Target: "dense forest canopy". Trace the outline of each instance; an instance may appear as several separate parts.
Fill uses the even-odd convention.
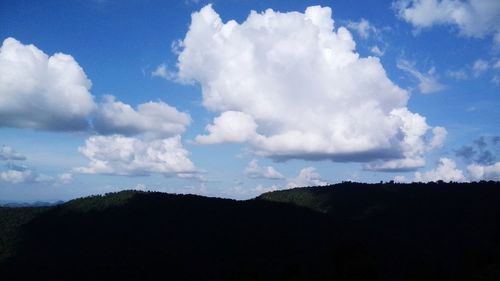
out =
[[[500,182],[458,183],[368,184],[345,182],[340,184],[322,187],[308,187],[265,193],[254,199],[245,201],[153,192],[127,191],[77,199],[56,206],[44,207],[0,208],[0,275],[9,280],[277,280],[500,280]]]

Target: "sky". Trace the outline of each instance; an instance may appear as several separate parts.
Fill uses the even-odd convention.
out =
[[[0,201],[52,201],[130,189],[147,190],[241,199],[252,198],[264,192],[301,186],[327,185],[345,181],[370,182],[391,181],[404,182],[500,180],[500,2],[495,0],[430,0],[358,1],[338,0],[322,1],[196,0],[148,1],[87,0],[41,1],[3,0],[0,8]]]

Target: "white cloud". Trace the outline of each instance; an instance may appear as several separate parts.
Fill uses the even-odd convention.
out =
[[[433,138],[432,138],[430,143],[429,146],[430,149],[438,148],[442,147],[444,142],[446,138],[448,133],[446,129],[443,127],[434,127],[432,131],[433,131]]]
[[[500,60],[499,58],[493,66],[494,69],[500,69]]]
[[[492,83],[496,85],[499,85],[500,83],[500,75],[494,75],[492,79],[490,80],[491,82]]]
[[[161,101],[140,104],[135,108],[117,100],[112,96],[106,96],[93,115],[93,127],[99,135],[88,138],[84,146],[79,148],[80,153],[87,157],[90,161],[87,167],[79,167],[74,169],[75,172],[90,174],[101,174],[134,176],[155,174],[175,175],[181,178],[188,178],[203,180],[196,170],[194,165],[188,157],[190,153],[182,146],[180,134],[184,132],[191,121],[189,114],[179,111],[175,108]]]
[[[70,173],[64,173],[59,175],[58,176],[58,182],[61,184],[68,184],[72,182],[73,180],[73,175]]]
[[[12,148],[9,146],[3,145],[1,146],[0,147],[0,160],[22,160],[20,161],[26,160],[26,157],[23,155],[17,152]]]
[[[195,4],[199,4],[200,0],[184,0],[185,4],[188,5]]]
[[[291,180],[287,183],[287,188],[303,187],[310,186],[319,186],[328,185],[328,182],[322,179],[320,175],[316,171],[314,167],[309,167],[301,169],[297,177]]]
[[[376,33],[378,32],[377,28],[372,25],[369,21],[363,18],[360,21],[356,22],[350,21],[347,25],[348,28],[354,30],[359,34],[361,38],[365,39],[369,38],[370,34],[372,33]]]
[[[370,50],[374,55],[379,56],[379,57],[384,55],[384,51],[383,51],[377,46],[373,46]]]
[[[419,72],[415,67],[414,63],[404,60],[398,60],[397,65],[398,68],[405,71],[410,74],[414,77],[419,81],[418,87],[420,92],[425,94],[437,92],[442,90],[446,87],[443,84],[439,83],[437,78],[435,74],[435,67],[432,68],[426,73]]]
[[[477,59],[473,64],[472,68],[474,76],[477,77],[478,77],[484,72],[489,69],[489,65],[487,61],[481,59]]]
[[[178,55],[180,54],[183,47],[183,44],[182,40],[178,39],[173,41],[172,40],[171,46],[171,50],[173,54]],[[175,78],[176,75],[175,72],[172,72]],[[164,64],[161,65],[165,65],[165,69],[166,67],[166,65]]]
[[[76,171],[84,173],[101,173],[131,175],[147,174],[151,173],[172,174],[182,173],[187,174],[195,172],[194,165],[187,157],[188,153],[181,145],[179,135],[184,132],[191,121],[190,116],[161,101],[140,104],[135,108],[116,100],[111,96],[106,97],[98,107],[89,91],[91,84],[83,70],[71,56],[59,53],[49,56],[44,53],[33,45],[25,45],[12,38],[6,38],[0,50],[0,126],[42,129],[47,130],[83,130],[88,128],[88,120],[92,119],[94,128],[97,133],[110,136],[95,136],[88,139],[85,146],[79,150],[90,159],[89,167],[77,167]],[[72,173],[66,173],[56,176],[49,176],[27,169],[22,170],[10,169],[2,173],[2,180],[16,183],[27,182],[59,184],[65,184],[72,181]],[[0,152],[0,160],[24,160],[23,156],[15,153],[10,147],[2,146]]]
[[[205,182],[200,182],[200,183],[196,185],[192,185],[184,186],[182,189],[178,189],[174,191],[175,193],[180,194],[200,194],[205,195],[209,194],[210,191]]]
[[[25,182],[31,179],[33,175],[32,174],[31,170],[15,170],[9,169],[9,170],[1,172],[0,174],[0,178],[4,181],[16,184]]]
[[[44,174],[39,173],[35,170],[31,169],[26,166],[12,166],[12,164],[8,170],[0,172],[0,178],[1,180],[15,184],[30,183],[34,183],[48,185],[69,184],[72,180],[72,175],[69,173],[65,173],[61,174],[56,177],[51,176]]]
[[[496,42],[500,35],[500,1],[496,0],[466,0],[462,1],[454,0],[398,0],[392,4],[401,18],[419,29],[428,28],[434,25],[451,25],[456,27],[461,35],[468,37],[482,38],[488,35],[493,35]]]
[[[166,64],[161,64],[150,74],[155,77],[159,77],[163,78],[167,80],[175,80],[176,76],[175,73],[171,71],[167,68]]]
[[[257,194],[261,194],[269,192],[276,191],[281,189],[280,187],[275,185],[267,186],[265,186],[260,184],[255,187],[255,191]]]
[[[390,160],[384,159],[380,159],[369,163],[364,166],[365,170],[392,172],[413,170],[425,166],[425,161],[422,155],[427,151],[431,150],[440,146],[446,136],[446,130],[441,127],[436,127],[431,130],[433,134],[431,140],[427,142],[423,137],[430,128],[427,124],[425,118],[419,115],[413,114],[406,109],[393,112],[402,120],[400,125],[402,133],[405,136],[400,141],[401,149],[404,157],[400,159],[394,159]]]
[[[93,121],[94,129],[101,134],[119,134],[128,136],[139,135],[144,135],[158,137],[168,137],[180,134],[185,131],[186,127],[190,124],[191,120],[190,116],[163,102],[151,102],[139,104],[136,110],[130,106],[119,101],[115,101],[115,98],[111,96],[106,96],[96,112]]]
[[[478,78],[486,72],[490,70],[496,71],[496,70],[500,69],[500,60],[497,61],[493,60],[488,61],[483,59],[476,59],[473,63],[467,66],[467,71],[463,68],[459,70],[453,71],[447,71],[447,75],[457,80],[465,80],[471,77]]]
[[[465,70],[461,69],[459,70],[454,70],[456,71],[451,70],[447,72],[447,75],[452,78],[456,80],[464,80],[468,79],[468,75]]]
[[[467,170],[472,180],[491,180],[500,181],[500,162],[496,162],[495,164],[489,165],[472,164],[467,167]]]
[[[466,180],[465,176],[461,170],[457,169],[455,162],[451,159],[444,157],[440,158],[438,166],[434,169],[423,173],[419,172],[415,172],[415,182],[426,182],[442,180],[446,182],[452,181],[461,182]]]
[[[33,176],[32,182],[40,183],[45,184],[55,183],[55,178],[51,176],[43,174],[37,174]]]
[[[238,23],[233,20],[223,23],[218,14],[208,5],[193,15],[189,30],[182,43],[183,48],[178,57],[178,80],[199,82],[203,92],[203,104],[207,109],[221,113],[207,128],[208,135],[196,137],[199,143],[248,142],[258,155],[280,159],[330,159],[336,161],[355,161],[364,162],[380,159],[405,159],[407,132],[413,132],[411,119],[418,119],[422,116],[407,111],[408,92],[400,88],[389,80],[378,58],[374,57],[361,58],[354,50],[355,44],[349,31],[345,27],[334,28],[330,8],[310,7],[304,12],[279,13],[269,9],[262,13],[252,12],[244,22]],[[415,136],[410,136],[423,140],[428,129]]]
[[[247,176],[251,178],[256,178],[277,179],[284,179],[284,176],[273,168],[272,166],[263,166],[263,167],[258,165],[258,161],[254,158],[248,165],[243,173]]]
[[[136,186],[131,189],[142,191],[145,191],[147,189],[145,185],[143,184],[137,184]]]
[[[89,91],[91,83],[80,66],[71,55],[60,53],[49,56],[33,45],[25,45],[13,38],[8,38],[3,41],[0,51],[0,127],[8,127],[31,128],[46,130],[83,130],[89,125],[85,117],[96,107],[93,98]]]
[[[4,145],[0,147],[0,160],[6,160],[6,170],[0,172],[0,180],[8,182],[15,184],[28,183],[51,184],[69,184],[72,180],[72,175],[69,173],[65,173],[61,174],[56,177],[40,173],[25,164],[18,164],[15,162],[11,162],[11,160],[18,161],[25,161],[27,157],[17,152],[13,148]]]
[[[399,175],[394,177],[394,181],[398,183],[407,183],[409,182],[407,178],[404,176]]]
[[[81,153],[90,160],[88,167],[83,167],[75,168],[75,171],[80,173],[95,174],[125,175],[127,176],[148,175],[152,173],[163,174],[165,175],[195,173],[196,171],[195,167],[188,157],[189,153],[182,146],[180,136],[163,139],[151,140],[143,140],[138,138],[115,135],[110,136],[92,136],[86,140],[85,146],[78,148]]]
[[[391,172],[395,172],[410,171],[425,166],[425,161],[423,157],[418,156],[413,158],[407,158],[391,160],[387,161],[388,160],[380,160],[374,161],[364,165],[364,170],[374,171]]]
[[[200,135],[196,137],[196,142],[204,144],[210,144],[226,142],[244,142],[251,139],[256,135],[255,131],[257,126],[251,116],[243,112],[231,111],[225,111],[220,116],[215,118],[213,124],[207,125],[206,130],[210,133],[207,135]]]

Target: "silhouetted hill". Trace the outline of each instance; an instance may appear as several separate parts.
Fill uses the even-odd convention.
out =
[[[3,280],[463,280],[500,280],[500,183],[482,182],[467,184],[370,184],[346,183],[325,187],[311,187],[266,193],[253,200],[239,201],[188,195],[175,195],[152,192],[128,191],[73,200],[57,206],[38,208],[0,208],[0,259],[0,275]]]
[[[432,275],[437,280],[500,280],[500,261],[499,257],[500,227],[500,184],[496,182],[482,182],[480,183],[452,183],[374,184],[344,183],[326,187],[308,187],[262,194],[259,199],[301,206],[327,214],[338,234],[343,233],[347,240],[361,243],[367,251],[376,257],[378,269],[382,271],[388,280],[419,280],[430,280]],[[419,278],[419,274],[428,272],[430,276]],[[489,274],[496,274],[491,279],[485,278]],[[467,275],[462,274],[471,270]]]

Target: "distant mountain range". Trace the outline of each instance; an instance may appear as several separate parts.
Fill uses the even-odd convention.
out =
[[[65,202],[61,200],[52,202],[39,201],[31,202],[8,201],[5,200],[0,200],[0,207],[36,207],[51,206],[58,205],[63,203]]]
[[[323,187],[309,187],[265,193],[255,199],[243,201],[187,195],[177,195],[154,192],[127,191],[72,200],[55,206],[33,207],[0,207],[0,277],[4,280],[360,280],[457,280],[500,281],[500,182],[481,182],[477,183],[377,184],[345,183]]]

